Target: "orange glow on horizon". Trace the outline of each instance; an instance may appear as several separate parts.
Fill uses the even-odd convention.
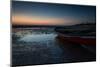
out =
[[[27,16],[20,15],[16,15],[12,16],[12,24],[17,25],[65,25],[66,22],[71,22],[66,24],[71,24],[73,20],[62,18],[53,18],[55,17],[51,18],[53,17],[48,18],[48,17],[34,16]]]

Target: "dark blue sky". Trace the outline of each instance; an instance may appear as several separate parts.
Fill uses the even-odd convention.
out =
[[[70,23],[73,24],[79,23],[92,22],[96,22],[96,7],[94,6],[87,6],[73,5],[61,4],[57,4],[43,3],[31,2],[17,1],[12,1],[12,16],[20,15],[21,17],[21,15],[34,17],[34,16],[39,16],[40,19],[41,16],[43,19],[46,18],[56,18],[55,22],[57,19],[58,18],[64,18],[64,21],[61,21],[64,23],[59,22],[57,22],[61,24],[59,25],[63,25],[66,24],[67,26],[67,22],[69,25]],[[53,24],[56,25],[57,25],[57,23]],[[37,19],[38,17],[36,17]],[[37,21],[36,19],[35,21]],[[34,26],[34,23],[33,24]]]

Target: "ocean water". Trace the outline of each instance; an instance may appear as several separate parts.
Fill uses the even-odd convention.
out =
[[[12,64],[16,66],[17,65],[29,65],[46,64],[50,64],[61,63],[78,62],[91,61],[95,61],[95,54],[92,53],[87,50],[80,45],[68,43],[64,43],[66,44],[60,42],[57,38],[58,34],[54,31],[54,28],[42,27],[35,27],[33,28],[17,28],[13,29],[12,33],[15,34],[12,37]],[[16,38],[17,36],[19,38]],[[14,37],[15,35],[16,37]]]

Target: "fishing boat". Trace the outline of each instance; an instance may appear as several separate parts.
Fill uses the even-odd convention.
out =
[[[95,24],[89,24],[91,25],[87,24],[89,25],[84,24],[86,25],[78,25],[69,27],[57,28],[55,30],[57,33],[58,34],[57,39],[59,39],[59,41],[66,42],[67,44],[67,42],[75,44],[79,44],[85,48],[86,48],[91,51],[94,52],[96,52],[96,31],[95,27],[96,29]]]
[[[73,36],[60,33],[58,33],[58,38],[60,38],[64,40],[70,41],[71,43],[75,43],[88,45],[96,45],[96,37],[94,36]]]

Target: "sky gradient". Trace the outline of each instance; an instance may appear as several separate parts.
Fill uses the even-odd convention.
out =
[[[96,21],[96,7],[94,6],[85,6],[73,5],[57,4],[42,3],[32,2],[12,1],[12,24],[15,25],[72,25],[76,24],[89,22],[91,23],[95,23]]]

